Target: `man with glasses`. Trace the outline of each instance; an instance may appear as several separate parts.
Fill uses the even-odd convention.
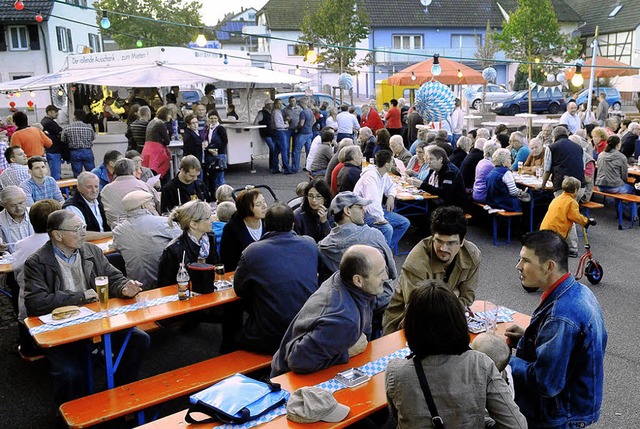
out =
[[[431,235],[417,244],[412,250],[405,261],[395,290],[383,319],[383,331],[385,335],[398,330],[402,328],[405,310],[411,291],[415,289],[420,281],[432,279],[442,280],[457,297],[465,307],[469,307],[475,300],[475,292],[478,281],[478,270],[481,257],[481,253],[477,246],[469,241],[465,240],[467,226],[464,212],[461,208],[453,206],[445,206],[437,209],[433,212],[431,220]]]
[[[0,213],[0,251],[8,251],[13,253],[16,242],[33,234],[33,230],[28,215],[25,191],[17,186],[9,186],[0,191],[0,202],[4,208]]]
[[[25,304],[28,316],[41,316],[52,312],[55,308],[71,305],[81,305],[96,301],[95,278],[99,276],[107,276],[109,280],[109,296],[121,298],[132,298],[142,290],[142,283],[128,279],[118,270],[110,264],[98,246],[86,242],[86,226],[79,217],[67,210],[59,210],[50,214],[47,221],[48,242],[26,261],[24,268],[25,290]],[[86,395],[87,346],[91,344],[91,340],[86,340],[46,349],[45,354],[51,363],[51,374],[53,379],[55,400],[58,404]],[[134,381],[141,366],[144,355],[149,346],[149,335],[134,327],[115,375],[116,385],[122,385]],[[119,350],[126,336],[126,332],[113,334],[114,350]]]

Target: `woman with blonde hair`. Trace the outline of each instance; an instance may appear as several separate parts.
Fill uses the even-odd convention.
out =
[[[173,209],[169,215],[168,221],[170,226],[178,224],[183,232],[180,236],[170,242],[165,249],[160,259],[158,275],[158,287],[175,284],[180,263],[202,263],[215,264],[220,262],[219,256],[216,249],[216,239],[212,229],[211,207],[208,203],[195,199]]]

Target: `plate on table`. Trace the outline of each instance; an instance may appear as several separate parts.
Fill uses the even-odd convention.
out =
[[[81,311],[77,315],[64,319],[58,320],[54,320],[51,313],[38,317],[43,323],[53,325],[58,325],[63,324],[67,322],[75,320],[94,314],[95,312],[85,307],[79,307]]]

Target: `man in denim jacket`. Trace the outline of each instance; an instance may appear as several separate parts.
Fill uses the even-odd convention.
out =
[[[532,316],[530,325],[524,330],[515,324],[506,331],[512,345],[517,343],[516,356],[510,360],[515,387],[516,402],[527,419],[530,428],[542,428],[549,429],[587,426],[598,421],[603,393],[603,365],[607,336],[600,305],[591,291],[585,286],[577,282],[568,271],[568,244],[555,232],[545,230],[526,234],[523,238],[519,261],[516,266],[523,286],[540,288],[543,292],[541,302]]]

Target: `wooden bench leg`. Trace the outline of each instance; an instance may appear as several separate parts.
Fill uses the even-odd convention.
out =
[[[497,229],[498,231],[497,216],[493,215],[492,217],[493,229],[493,245],[498,246]]]
[[[507,218],[507,244],[510,244],[511,240],[511,217]]]

